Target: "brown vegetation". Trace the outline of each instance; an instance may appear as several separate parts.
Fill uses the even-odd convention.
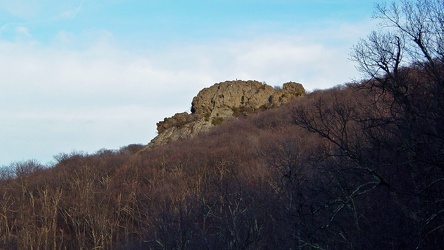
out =
[[[130,249],[244,249],[333,248],[385,248],[390,245],[399,248],[417,247],[437,249],[442,243],[444,172],[442,166],[443,139],[430,133],[443,131],[432,127],[427,119],[416,120],[418,131],[403,134],[407,125],[402,114],[393,115],[393,99],[387,94],[366,88],[366,83],[314,92],[286,106],[225,122],[206,133],[190,140],[180,141],[137,153],[142,146],[132,145],[117,151],[103,150],[91,155],[77,153],[57,156],[58,163],[45,169],[34,162],[17,163],[14,177],[6,177],[1,180],[0,241],[2,248],[77,249],[81,248]],[[418,92],[415,97],[428,111],[432,103],[427,92]],[[413,152],[411,143],[419,143]]]
[[[102,150],[92,155],[77,153],[57,155],[54,166],[46,167],[32,161],[14,164],[0,173],[0,248],[9,249],[326,249],[441,249],[444,244],[444,80],[444,59],[436,55],[431,61],[418,60],[407,67],[395,62],[387,72],[371,75],[369,80],[314,92],[296,99],[288,105],[229,120],[192,139],[173,142],[144,151],[140,145],[131,145],[116,151]]]

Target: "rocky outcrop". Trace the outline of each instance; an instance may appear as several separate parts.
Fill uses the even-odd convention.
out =
[[[288,102],[295,97],[305,94],[305,90],[301,84],[293,82],[284,83],[282,88],[274,88],[264,83],[257,81],[245,81],[238,80],[234,81],[227,81],[215,84],[211,87],[202,89],[192,101],[191,113],[178,113],[171,117],[157,123],[158,136],[153,139],[147,147],[151,147],[164,144],[175,140],[191,138],[200,132],[207,130],[211,127],[217,125],[225,120],[235,117],[244,116],[255,111],[278,107]]]

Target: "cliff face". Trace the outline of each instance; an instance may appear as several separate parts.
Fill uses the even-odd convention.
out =
[[[288,102],[295,97],[305,94],[305,90],[301,84],[293,82],[284,83],[282,88],[275,88],[257,81],[245,81],[238,80],[234,81],[227,81],[215,84],[211,87],[202,89],[192,100],[191,114],[185,113],[178,113],[171,117],[157,123],[158,136],[151,141],[148,147],[165,144],[171,141],[190,138],[202,131],[206,131],[211,127],[217,125],[225,120],[244,115],[263,109],[278,107]]]

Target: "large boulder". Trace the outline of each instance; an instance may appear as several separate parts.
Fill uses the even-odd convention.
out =
[[[158,136],[153,139],[148,146],[150,147],[167,143],[171,141],[190,138],[198,134],[199,132],[207,130],[211,127],[217,125],[225,120],[243,115],[263,109],[267,109],[281,106],[296,97],[305,94],[305,90],[301,84],[293,82],[284,83],[282,88],[274,88],[264,83],[252,80],[246,81],[237,80],[235,81],[227,81],[215,84],[210,87],[202,89],[192,100],[191,114],[185,113],[178,113],[171,117],[157,123]]]

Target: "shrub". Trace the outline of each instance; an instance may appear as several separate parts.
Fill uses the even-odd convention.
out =
[[[214,125],[217,125],[223,122],[224,119],[221,117],[215,117],[213,118],[211,123]]]

